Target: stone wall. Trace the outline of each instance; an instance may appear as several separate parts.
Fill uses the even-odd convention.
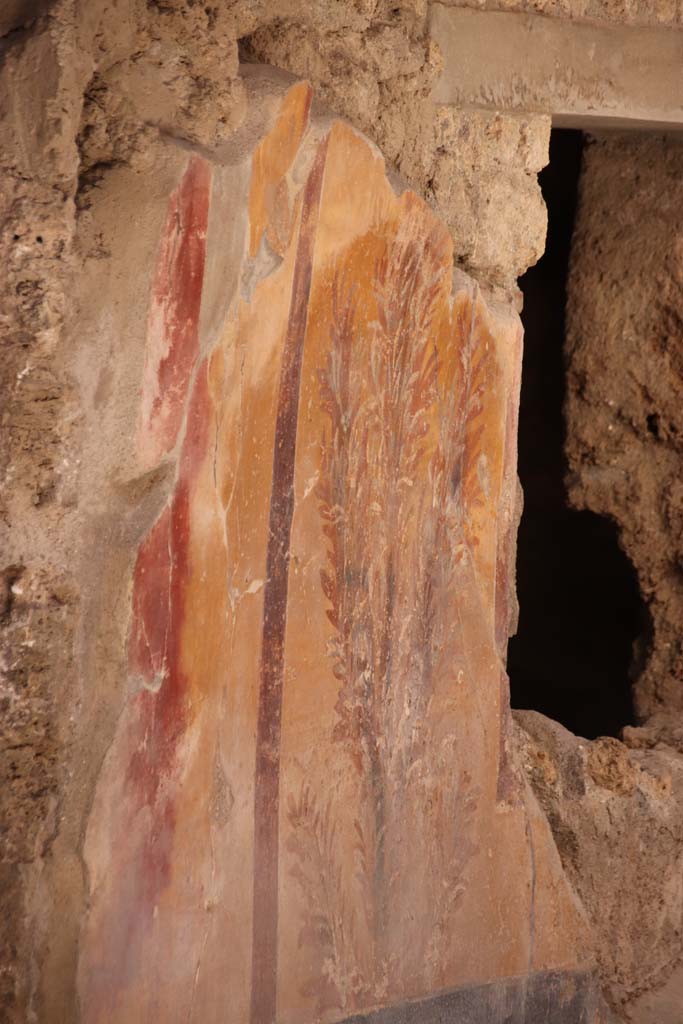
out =
[[[619,525],[622,545],[636,568],[651,617],[651,627],[645,623],[633,667],[637,713],[642,720],[662,711],[683,712],[683,654],[680,637],[683,595],[681,584],[681,401],[681,327],[683,323],[683,185],[683,145],[675,137],[609,136],[591,142],[585,152],[578,219],[574,236],[568,306],[568,349],[567,449],[570,467],[569,494],[573,505],[613,517]]]
[[[644,1024],[675,1024],[680,1014],[683,901],[679,885],[683,860],[683,760],[661,732],[655,737],[647,729],[627,729],[626,744],[607,736],[590,743],[534,711],[514,712],[518,727],[517,739],[522,762],[551,826],[565,871],[588,914],[603,987],[616,1020]]]
[[[3,655],[2,832],[2,1013],[10,1020],[74,1018],[77,934],[88,881],[82,854],[87,808],[126,693],[125,646],[134,551],[156,517],[170,483],[168,466],[152,467],[147,477],[131,470],[127,453],[142,378],[140,325],[145,323],[151,275],[167,197],[176,185],[187,146],[210,158],[230,161],[247,150],[256,128],[247,126],[247,99],[238,63],[238,40],[246,58],[273,61],[312,80],[323,103],[369,133],[412,187],[432,203],[454,230],[454,259],[504,295],[513,294],[515,278],[542,250],[545,220],[534,174],[545,160],[548,120],[432,110],[427,96],[440,61],[426,34],[426,10],[419,4],[286,4],[276,12],[271,4],[194,5],[129,1],[112,10],[107,4],[58,0],[41,5],[16,3],[3,10],[0,98],[0,138],[3,157],[2,233],[4,357],[3,361],[2,632]]]
[[[633,133],[590,138],[584,148],[578,212],[573,236],[567,302],[565,448],[568,461],[567,489],[570,505],[610,518],[618,525],[620,544],[635,568],[647,611],[632,653],[630,673],[639,724],[624,723],[622,740],[603,738],[591,743],[532,712],[518,712],[520,750],[531,782],[546,811],[565,869],[589,916],[605,990],[618,1019],[646,1024],[665,1024],[678,1020],[683,982],[680,966],[683,907],[680,901],[682,704],[680,633],[681,609],[680,567],[681,519],[677,513],[680,470],[682,264],[681,181],[683,146],[677,138]]]
[[[0,598],[2,663],[0,1012],[7,1021],[175,1020],[179,1012],[223,1020],[226,1001],[236,999],[246,1020],[252,971],[262,971],[292,1021],[378,1012],[377,1020],[419,1020],[435,1012],[431,993],[449,987],[458,1011],[523,1022],[534,1012],[558,1021],[599,1020],[585,917],[565,879],[546,822],[514,763],[503,660],[512,586],[514,440],[519,350],[517,277],[544,249],[545,213],[535,175],[547,158],[548,116],[436,106],[429,96],[441,63],[422,0],[191,4],[181,0],[18,3],[0,14],[1,289],[3,406]],[[322,411],[347,391],[340,384],[325,397],[323,379],[349,314],[339,296],[319,284],[333,270],[363,295],[363,343],[380,345],[359,377],[386,374],[389,356],[372,332],[396,338],[396,310],[380,315],[379,295],[393,262],[410,259],[410,244],[434,250],[434,265],[419,286],[433,293],[423,332],[434,352],[406,379],[423,393],[406,404],[417,437],[415,463],[391,466],[392,499],[372,493],[362,512],[419,505],[429,536],[377,535],[373,592],[397,605],[375,677],[386,680],[389,653],[402,665],[405,703],[384,707],[385,723],[362,731],[361,671],[334,700],[342,678],[332,630],[343,633],[328,564],[338,533],[338,508],[319,483],[334,428]],[[272,555],[299,595],[291,610],[306,645],[280,658],[280,682],[307,679],[297,703],[285,705],[281,843],[267,814],[259,848],[267,878],[276,848],[283,905],[279,932],[272,894],[256,892],[247,836],[267,778],[273,716],[260,718],[258,617],[267,601],[263,560]],[[289,514],[293,557],[271,549],[262,523],[275,487],[274,433],[279,414],[308,438],[308,452],[289,468],[297,499]],[[306,279],[323,329],[306,341],[305,358],[321,363],[302,380],[300,417],[277,398],[274,371]],[[306,255],[303,234],[316,239],[316,169],[331,130],[340,197],[326,206],[328,245],[353,222],[377,260],[349,246],[326,264]],[[217,500],[232,514],[231,529],[259,529],[247,574],[216,524]],[[293,79],[256,73],[240,62],[275,64],[315,89],[311,120],[296,101],[279,130]],[[415,660],[432,651],[437,686],[413,731]],[[450,571],[436,579],[429,559],[446,521],[463,534]],[[346,941],[318,908],[320,877],[338,880]],[[416,642],[404,601],[421,579],[425,636]],[[444,614],[459,616],[460,649],[444,661]],[[250,916],[252,900],[268,898],[270,931],[258,938]],[[439,448],[447,425],[459,424],[457,472]],[[424,912],[413,948],[398,948],[406,913]],[[399,828],[411,799],[426,817],[408,838]],[[421,770],[387,761],[390,724],[406,742],[391,748]],[[386,601],[364,619],[368,644],[386,616]],[[247,688],[240,698],[216,682],[216,665]],[[236,409],[250,414],[261,444],[244,435]],[[466,394],[465,410],[445,409],[447,395]],[[219,479],[219,455],[240,471]],[[450,388],[450,372],[467,375],[467,387]],[[397,862],[381,866],[386,835]],[[392,923],[388,930],[371,921],[370,906]],[[252,1005],[252,1019],[267,1019],[271,1008]],[[323,803],[331,770],[336,802]],[[247,444],[249,459],[239,462],[235,438]],[[388,400],[380,388],[370,403],[376,411]],[[325,677],[325,699],[310,696]]]

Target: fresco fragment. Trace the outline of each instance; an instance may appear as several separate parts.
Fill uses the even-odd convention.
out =
[[[234,295],[222,332],[202,358],[196,326],[170,338],[168,353],[181,352],[171,373],[154,354],[145,367],[141,450],[158,461],[180,440],[176,480],[169,500],[140,546],[133,574],[128,697],[101,773],[84,849],[91,876],[91,910],[82,936],[79,984],[85,1024],[138,1021],[331,1022],[464,986],[580,964],[581,921],[556,863],[537,838],[544,827],[508,757],[504,666],[521,337],[517,318],[490,309],[473,281],[452,272],[452,242],[445,228],[413,193],[394,194],[380,157],[364,139],[341,122],[309,128],[311,92],[304,82],[288,90],[270,131],[255,147],[243,254],[259,269],[248,297]],[[564,922],[562,951],[535,918],[535,880],[542,877]],[[203,210],[209,178],[192,160],[173,204]],[[187,303],[184,274],[165,269],[164,309]],[[192,324],[199,324],[199,300],[192,290]],[[179,268],[183,261],[162,256],[160,266]],[[282,257],[275,267],[261,243]],[[155,283],[150,308],[160,306]]]

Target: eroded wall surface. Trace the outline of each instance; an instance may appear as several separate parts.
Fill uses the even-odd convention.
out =
[[[681,542],[680,487],[682,268],[681,178],[683,147],[676,137],[613,134],[589,140],[584,149],[578,212],[573,236],[567,307],[566,483],[570,504],[612,518],[619,527],[619,541],[635,568],[647,611],[634,647],[631,670],[637,723],[623,722],[623,742],[611,737],[588,742],[533,712],[516,712],[520,749],[532,785],[546,811],[566,872],[589,915],[604,988],[617,1019],[645,1024],[673,1024],[679,1019],[683,981],[680,968],[683,909],[680,884],[682,862],[683,750],[680,625],[681,619],[680,558]]]
[[[616,1020],[642,1024],[676,1024],[681,1014],[681,927],[683,908],[680,881],[683,865],[683,760],[661,732],[655,736],[646,729],[630,728],[625,743],[609,736],[591,742],[574,735],[560,725],[533,711],[515,711],[519,751],[530,780],[551,825],[565,871],[588,914],[603,987]]]
[[[565,879],[545,821],[512,759],[505,670],[521,331],[514,313],[487,305],[474,281],[453,273],[449,232],[414,193],[392,190],[380,155],[347,125],[310,115],[311,89],[305,82],[284,89],[257,72],[245,78],[254,109],[251,138],[236,162],[175,154],[176,175],[161,222],[146,317],[136,333],[145,342],[135,429],[128,428],[127,472],[152,480],[161,503],[134,552],[125,674],[128,690],[97,780],[83,847],[89,890],[79,947],[78,989],[82,1021],[148,1020],[331,1021],[415,1001],[410,1019],[434,993],[464,989],[481,1020],[531,1019],[511,978],[529,978],[533,999],[558,1021],[597,1020],[583,918]],[[112,310],[104,331],[113,341],[121,331],[118,314]]]
[[[567,448],[570,470],[569,493],[572,504],[614,517],[620,527],[621,544],[637,570],[641,591],[648,605],[652,623],[645,622],[633,665],[637,714],[642,720],[663,711],[680,713],[683,709],[683,652],[680,635],[683,600],[680,569],[683,498],[680,479],[681,433],[681,326],[683,322],[683,145],[675,138],[632,136],[600,138],[585,149],[577,225],[574,235],[568,305],[568,348]]]

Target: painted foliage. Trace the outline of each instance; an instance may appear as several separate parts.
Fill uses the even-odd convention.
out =
[[[102,769],[84,848],[92,886],[82,939],[79,986],[84,1021],[331,1021],[466,983],[576,962],[571,930],[578,926],[557,865],[538,854],[534,837],[544,828],[506,758],[504,656],[521,338],[517,319],[493,315],[475,285],[452,271],[452,245],[446,229],[415,195],[390,188],[381,157],[342,122],[310,126],[311,90],[299,83],[284,98],[269,133],[255,147],[246,204],[241,281],[218,337],[201,337],[200,302],[164,297],[165,314],[150,314],[140,439],[141,468],[154,452],[176,459],[177,479],[166,505],[138,551],[132,592],[129,654],[130,692]],[[189,275],[201,295],[211,170],[195,157],[171,199],[154,278],[152,311],[162,295],[186,294]],[[535,885],[553,887],[553,912],[563,919],[563,950],[552,944],[555,925],[535,913]],[[178,215],[195,240],[177,241]]]

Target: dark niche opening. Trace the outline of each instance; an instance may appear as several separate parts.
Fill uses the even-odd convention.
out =
[[[519,469],[525,504],[518,537],[517,582],[520,611],[518,634],[510,640],[508,660],[512,707],[537,710],[588,740],[601,735],[619,736],[621,729],[634,721],[632,697],[632,665],[634,642],[642,632],[644,608],[634,568],[619,546],[617,525],[603,517],[568,507],[564,482],[565,473],[563,404],[565,388],[564,351],[566,283],[583,143],[581,131],[554,130],[551,137],[550,162],[539,178],[550,218],[545,256],[519,281],[524,295],[525,344],[519,426]]]

